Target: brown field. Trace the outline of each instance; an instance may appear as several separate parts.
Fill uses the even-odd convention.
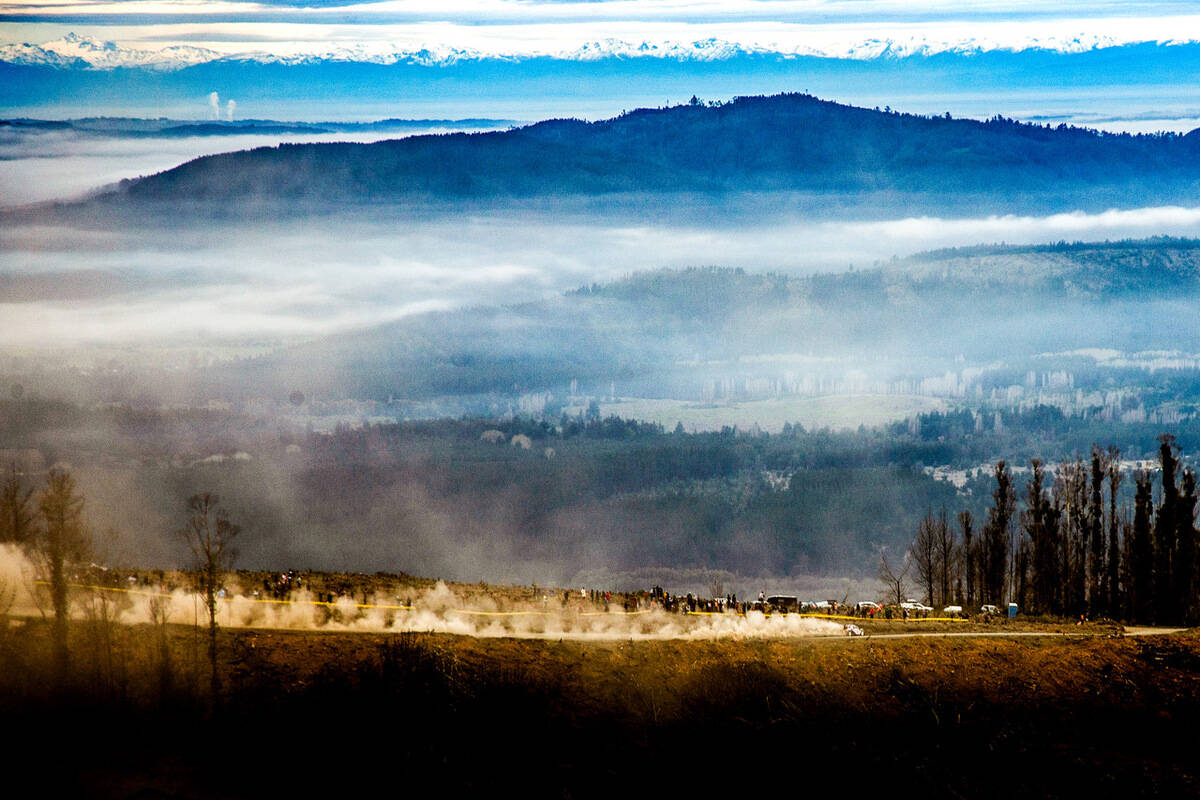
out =
[[[13,761],[35,771],[45,789],[95,797],[269,797],[281,791],[303,797],[386,791],[403,794],[428,785],[449,796],[516,790],[535,796],[615,796],[636,792],[764,792],[785,779],[798,791],[832,785],[853,796],[877,792],[934,797],[1188,796],[1196,793],[1200,768],[1193,737],[1200,720],[1200,635],[1190,632],[1127,638],[1116,625],[876,622],[864,626],[871,636],[644,641],[492,638],[418,633],[397,634],[225,629],[220,634],[221,699],[209,704],[203,636],[191,626],[109,625],[86,619],[72,626],[73,681],[58,687],[49,678],[49,625],[35,619],[9,622],[0,638],[0,702]]]

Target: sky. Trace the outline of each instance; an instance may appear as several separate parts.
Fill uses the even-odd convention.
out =
[[[260,53],[281,56],[323,53],[336,48],[349,48],[367,56],[395,50],[462,49],[489,55],[571,54],[592,43],[613,40],[666,45],[712,39],[776,52],[871,56],[887,41],[899,52],[963,48],[1016,49],[1036,46],[1070,50],[1133,42],[1200,41],[1200,16],[1194,2],[1041,2],[978,0],[592,0],[269,0],[12,0],[0,4],[0,43],[46,43],[74,33],[149,51],[179,45],[201,47],[222,54]]]

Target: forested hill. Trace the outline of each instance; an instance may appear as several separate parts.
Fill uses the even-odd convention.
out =
[[[423,136],[387,142],[286,145],[201,158],[156,175],[122,183],[119,195],[143,200],[404,202],[593,196],[612,193],[718,195],[767,192],[810,193],[848,197],[887,194],[930,197],[991,197],[1003,205],[1026,199],[1070,198],[1074,204],[1179,200],[1200,195],[1200,134],[1129,136],[1062,126],[1051,128],[996,118],[986,121],[930,117],[845,106],[799,93],[635,111],[604,121],[553,120],[503,132]]]
[[[1032,354],[1100,346],[1130,351],[1200,348],[1192,309],[1200,291],[1200,240],[1160,238],[1116,243],[984,248],[923,254],[882,267],[802,277],[711,268],[641,272],[609,284],[588,286],[539,302],[428,313],[304,344],[219,370],[225,372],[223,394],[277,378],[281,392],[301,375],[309,388],[357,397],[425,399],[451,395],[535,391],[566,386],[574,379],[593,384],[617,379],[628,392],[637,385],[661,389],[671,374],[695,372],[702,361],[737,363],[743,357],[774,353],[816,352],[836,357],[967,357],[980,363]]]

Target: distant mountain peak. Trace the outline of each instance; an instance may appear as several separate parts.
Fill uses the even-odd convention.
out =
[[[212,50],[184,45],[167,46],[158,50],[141,50],[122,47],[116,43],[70,32],[60,39],[36,45],[26,43],[0,46],[0,61],[17,64],[50,66],[60,68],[112,69],[133,67],[163,70],[172,70],[220,59],[222,54]]]
[[[534,49],[486,52],[477,49],[439,45],[405,48],[386,43],[353,43],[305,53],[282,54],[265,51],[250,51],[228,54],[201,47],[176,45],[155,49],[138,49],[71,32],[59,39],[37,45],[28,43],[0,45],[0,61],[16,64],[100,70],[123,68],[175,70],[203,63],[224,61],[292,65],[307,65],[323,63],[411,64],[425,66],[447,66],[463,61],[517,61],[544,58],[565,61],[598,61],[606,59],[651,58],[686,61],[723,61],[749,56],[773,56],[784,58],[803,56],[856,60],[900,59],[945,54],[971,55],[995,51],[1077,53],[1137,43],[1102,35],[1033,36],[1017,41],[1002,41],[973,36],[943,39],[915,36],[903,39],[875,38],[826,42],[822,44],[794,42],[735,42],[713,37],[691,40],[628,40],[617,38],[600,39],[557,50]],[[1189,42],[1172,40],[1147,43],[1172,47]]]

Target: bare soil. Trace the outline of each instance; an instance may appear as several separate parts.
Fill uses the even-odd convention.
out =
[[[72,626],[72,678],[64,685],[51,679],[49,624],[35,620],[3,626],[0,636],[0,716],[9,735],[8,756],[37,779],[44,793],[96,797],[315,797],[429,791],[448,796],[614,797],[652,792],[666,796],[824,791],[930,797],[1194,796],[1200,783],[1195,733],[1200,725],[1200,634],[1191,631],[1134,637],[1112,624],[872,622],[865,637],[627,641],[489,639],[441,634],[352,634],[318,631],[222,630],[219,637],[220,702],[208,698],[204,635],[189,626]]]

